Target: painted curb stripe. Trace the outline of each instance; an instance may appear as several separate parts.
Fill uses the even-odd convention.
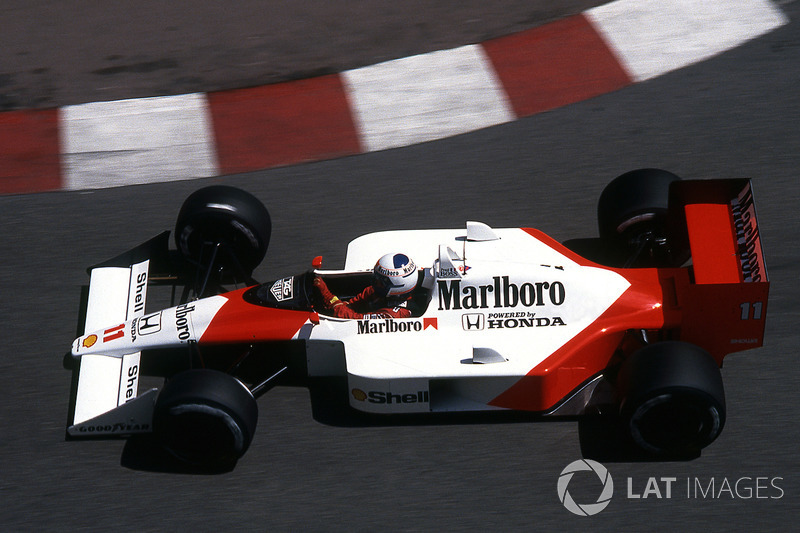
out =
[[[629,85],[632,81],[609,48],[585,17],[578,15],[538,28],[485,42],[483,45],[500,78],[518,117],[528,116],[613,91]]]
[[[176,96],[147,98],[94,103],[61,108],[61,121],[64,187],[68,189],[86,189],[216,176],[217,169],[205,94],[194,93]]]
[[[322,77],[239,90],[83,104],[52,110],[0,112],[0,195],[63,189],[88,189],[216,176],[411,145],[485,128],[597,96],[708,59],[788,23],[788,18],[769,0],[618,0],[559,21],[483,43],[404,58]]]
[[[374,151],[405,146],[442,138],[511,121],[516,118],[507,103],[504,92],[479,45],[471,45],[400,59],[342,73],[353,106],[354,114],[366,151]]]
[[[61,189],[58,109],[47,110],[26,110],[0,113],[0,194],[10,194]]]
[[[228,174],[322,159],[339,157],[362,152],[341,78],[337,74],[310,79],[239,90],[209,93],[209,101],[221,174]]]
[[[622,63],[638,83],[710,58],[788,23],[788,18],[768,0],[672,0],[668,2],[661,0],[619,0],[587,10],[586,15],[618,55]]]

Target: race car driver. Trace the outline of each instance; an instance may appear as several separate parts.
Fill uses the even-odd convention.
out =
[[[407,318],[412,316],[412,311],[407,307],[418,281],[418,273],[415,263],[403,253],[390,253],[381,257],[374,266],[372,284],[368,286],[359,294],[345,301],[341,300],[330,291],[324,281],[319,277],[314,278],[314,284],[322,298],[325,308],[338,318],[360,319],[367,318]]]

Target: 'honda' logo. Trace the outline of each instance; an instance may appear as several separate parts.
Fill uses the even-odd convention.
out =
[[[485,315],[481,313],[471,313],[467,314],[462,314],[462,326],[464,330],[483,330],[485,326]]]
[[[137,323],[137,330],[140,335],[146,335],[155,333],[161,331],[161,311],[150,315],[142,316]]]

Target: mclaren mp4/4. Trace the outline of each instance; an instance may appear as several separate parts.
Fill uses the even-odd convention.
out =
[[[367,234],[350,242],[343,270],[322,270],[320,257],[309,271],[258,284],[251,275],[266,253],[272,227],[267,209],[249,193],[227,186],[209,186],[190,195],[179,212],[171,251],[168,231],[115,258],[90,268],[79,332],[66,359],[73,373],[67,439],[127,436],[149,432],[172,456],[191,464],[234,462],[246,451],[256,431],[257,398],[277,384],[305,385],[313,392],[327,382],[351,415],[361,412],[367,421],[481,414],[481,420],[508,411],[572,417],[612,412],[630,444],[652,457],[698,453],[721,433],[726,415],[720,367],[726,354],[762,346],[767,308],[768,282],[749,179],[682,180],[665,170],[643,169],[625,173],[606,186],[598,202],[599,237],[559,242],[532,228],[497,229],[472,221],[461,229],[407,230]],[[370,284],[374,262],[386,252],[404,252],[421,266],[406,318],[336,318],[323,307],[314,280],[321,277],[332,292],[346,299]],[[155,381],[156,386],[140,392],[140,381]],[[157,292],[166,303],[152,308]]]

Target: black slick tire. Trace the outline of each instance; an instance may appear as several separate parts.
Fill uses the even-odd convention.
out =
[[[647,453],[657,456],[689,456],[697,454],[717,438],[723,429],[725,421],[725,400],[722,379],[718,365],[708,352],[697,346],[685,342],[671,341],[648,345],[636,352],[623,364],[618,377],[618,386],[623,399],[620,411],[622,420],[634,444]]]
[[[248,276],[262,261],[268,249],[271,233],[271,218],[265,206],[253,195],[238,188],[222,185],[214,185],[197,190],[186,199],[181,208],[177,218],[174,236],[176,245],[182,256],[192,264],[202,264],[208,260],[209,245],[221,245],[226,249],[217,259],[223,268],[231,270],[241,267]],[[230,258],[236,257],[237,266]]]
[[[198,369],[177,373],[163,388],[156,401],[153,420],[154,432],[162,447],[172,455],[185,463],[200,466],[213,466],[234,463],[247,451],[255,432],[258,414],[257,403],[248,389],[234,377],[214,370]]]
[[[609,247],[620,252],[623,257],[636,251],[645,239],[651,239],[647,252],[640,259],[638,266],[672,266],[688,259],[687,252],[670,250],[667,240],[668,234],[669,190],[672,183],[681,179],[676,175],[664,170],[649,168],[630,171],[617,177],[606,186],[599,199],[597,209],[598,227],[601,240]]]

